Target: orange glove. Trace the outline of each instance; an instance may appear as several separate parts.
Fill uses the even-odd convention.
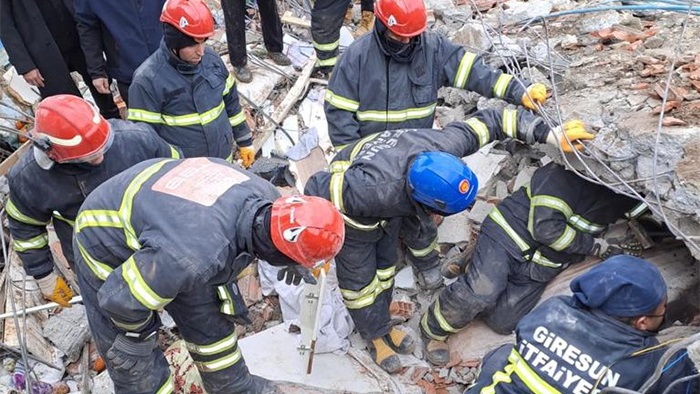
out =
[[[73,293],[62,277],[60,277],[53,272],[46,277],[36,280],[36,281],[45,299],[55,302],[64,307],[69,307],[73,306],[69,302],[73,297]]]
[[[570,154],[575,149],[579,151],[583,150],[583,145],[577,141],[584,140],[591,140],[596,136],[587,132],[582,121],[578,120],[572,120],[567,122],[563,126],[559,126],[551,130],[547,138],[547,143],[556,146],[560,146],[563,151]]]
[[[239,148],[238,152],[241,159],[245,168],[249,168],[253,163],[255,160],[255,152],[254,147],[250,146],[248,147],[239,147]]]
[[[529,86],[526,92],[522,97],[522,105],[531,110],[536,110],[536,105],[543,105],[547,98],[547,91],[546,86],[540,83],[536,83]]]

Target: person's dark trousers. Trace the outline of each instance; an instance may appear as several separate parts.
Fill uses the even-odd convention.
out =
[[[313,42],[317,57],[317,66],[331,70],[336,64],[339,52],[339,46],[340,32],[348,6],[352,3],[348,0],[315,0],[311,15],[311,30]]]
[[[556,276],[561,270],[546,267],[524,260],[521,255],[514,254],[515,247],[508,235],[488,217],[482,226],[482,231],[478,239],[473,258],[465,274],[461,275],[458,279],[443,290],[437,301],[430,306],[422,326],[423,331],[435,339],[449,335],[463,328],[481,313],[484,321],[493,330],[502,334],[508,334],[514,329],[518,321],[536,305],[548,282]]]
[[[376,229],[368,231],[359,230],[346,225],[346,232],[345,241],[341,250],[335,258],[339,286],[346,306],[357,329],[363,339],[370,340],[381,337],[389,333],[391,322],[389,308],[392,298],[395,270],[397,258],[398,233],[402,218],[395,218],[385,222]]]
[[[118,108],[115,103],[112,94],[102,94],[97,91],[92,82],[90,75],[88,74],[86,62],[82,51],[78,50],[70,53],[64,53],[63,56],[69,70],[78,72],[82,77],[85,84],[86,84],[90,91],[96,104],[100,110],[101,115],[108,119],[115,119],[120,117]]]
[[[128,108],[129,102],[129,91],[130,83],[126,83],[118,81],[117,80],[117,84],[118,90],[123,101]]]
[[[247,63],[246,38],[245,39],[246,4],[245,0],[222,0],[221,3],[224,14],[230,62],[233,67],[244,67]],[[283,48],[283,41],[281,21],[278,11],[277,5],[275,0],[257,0],[258,8],[260,16],[264,44],[268,52],[282,52]]]
[[[361,11],[365,11],[374,12],[374,0],[361,0]]]
[[[254,393],[249,389],[253,383],[252,379],[237,343],[236,329],[233,316],[221,312],[222,300],[217,288],[211,285],[196,288],[182,293],[165,307],[176,323],[202,379],[206,392],[211,394]],[[102,283],[90,270],[78,252],[76,264],[78,273],[79,284],[90,328],[99,353],[105,361],[117,394],[146,394],[171,392],[164,389],[170,379],[170,370],[163,354],[159,348],[154,349],[149,357],[152,361],[152,369],[133,369],[128,372],[117,370],[106,356],[108,351],[120,331],[111,321],[109,316],[100,309],[98,295]]]

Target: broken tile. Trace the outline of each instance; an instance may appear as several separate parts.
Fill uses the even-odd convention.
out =
[[[77,304],[72,307],[63,309],[61,313],[51,316],[44,326],[43,332],[43,336],[53,343],[59,349],[66,354],[69,361],[76,361],[80,356],[83,345],[87,342],[90,337],[88,322],[84,305]]]

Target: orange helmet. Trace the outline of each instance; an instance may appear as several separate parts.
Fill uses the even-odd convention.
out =
[[[278,250],[301,265],[310,268],[327,261],[334,257],[340,250],[344,241],[345,230],[343,218],[337,209],[328,201],[323,198],[303,195],[282,197],[273,202],[271,213],[271,236],[273,243]]]
[[[195,38],[207,38],[212,36],[214,32],[214,19],[209,8],[203,0],[167,0],[164,5],[160,20],[162,22],[170,24],[186,35]]]
[[[42,100],[37,107],[35,115],[35,123],[32,134],[36,141],[37,148],[43,151],[46,156],[54,162],[62,163],[84,161],[91,156],[105,151],[111,143],[113,137],[109,123],[103,118],[95,107],[80,97],[69,95],[55,95]]]
[[[393,33],[400,37],[404,37],[411,38],[419,35],[427,28],[427,13],[423,0],[377,0],[375,7],[375,13],[378,19]]]

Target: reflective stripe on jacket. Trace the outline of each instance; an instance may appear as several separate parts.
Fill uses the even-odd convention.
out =
[[[516,329],[516,346],[507,346],[492,353],[484,359],[484,370],[489,371],[478,376],[476,387],[466,392],[470,394],[513,394],[526,393],[547,394],[570,393],[596,393],[607,387],[638,389],[652,374],[666,347],[658,346],[658,342],[653,333],[638,330],[599,311],[592,311],[579,305],[571,296],[557,296],[545,301],[522,319]],[[660,381],[649,393],[662,393],[675,379],[693,374],[692,362],[680,352],[667,363]],[[673,393],[686,393],[687,385],[680,384]]]
[[[180,154],[178,150],[161,139],[149,126],[120,120],[108,120],[114,135],[113,143],[104,156],[104,160],[99,166],[81,165],[55,165],[51,170],[44,170],[38,166],[31,151],[24,155],[8,174],[10,196],[5,208],[9,218],[9,224],[14,246],[24,264],[25,269],[30,276],[45,275],[53,269],[53,261],[48,245],[46,226],[52,219],[60,219],[54,225],[65,255],[71,261],[72,252],[70,227],[77,216],[79,208],[86,196],[106,180],[137,163],[153,158],[164,157],[179,158]]]
[[[234,79],[219,56],[211,49],[207,47],[199,65],[195,66],[187,64],[176,58],[162,41],[160,48],[143,63],[136,72],[129,91],[129,120],[150,123],[162,138],[182,149],[185,157],[207,157],[230,158],[234,140],[240,146],[248,146],[252,144],[251,134],[245,121],[245,115],[240,105]]]
[[[181,292],[208,285],[217,286],[232,282],[241,271],[252,262],[252,231],[253,219],[257,211],[279,196],[279,192],[268,182],[238,167],[216,158],[194,158],[183,160],[150,160],[137,165],[107,181],[86,199],[76,221],[74,246],[80,254],[85,265],[78,270],[93,283],[100,283],[99,300],[100,306],[118,327],[126,331],[138,332],[148,327],[155,311],[162,308]]]
[[[407,63],[400,63],[385,55],[378,42],[378,34],[375,30],[352,43],[340,58],[333,71],[325,97],[325,112],[329,127],[329,135],[334,146],[341,147],[373,133],[389,129],[432,128],[438,89],[444,86],[451,86],[476,92],[487,97],[500,97],[509,102],[519,104],[525,90],[512,76],[486,66],[483,59],[433,32],[423,33],[411,61]]]
[[[489,215],[510,237],[517,244],[525,259],[554,268],[581,261],[592,251],[594,238],[600,236],[607,226],[632,212],[636,215],[642,213],[645,209],[638,209],[639,202],[626,196],[618,194],[603,186],[591,183],[574,173],[555,163],[551,163],[535,171],[528,187],[523,187],[502,201]]]
[[[429,151],[443,151],[458,157],[468,156],[491,141],[509,138],[515,138],[531,143],[545,141],[550,129],[537,117],[525,110],[481,110],[463,122],[452,122],[442,130],[423,129],[407,130],[390,130],[368,136],[344,149],[335,156],[328,172],[319,172],[310,178],[306,186],[306,193],[323,197],[329,200],[345,215],[355,221],[352,226],[378,226],[379,220],[403,216],[417,216],[417,205],[411,198],[406,183],[406,175],[415,157],[421,153]]]

